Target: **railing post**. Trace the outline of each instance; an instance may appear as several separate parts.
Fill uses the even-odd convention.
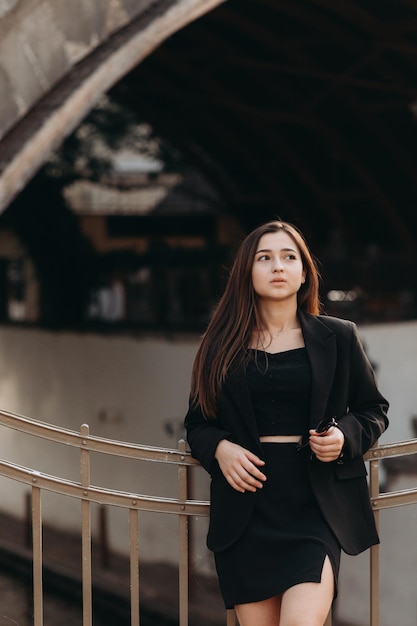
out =
[[[92,626],[92,568],[91,545],[91,503],[86,499],[81,499],[81,505],[82,527],[82,585],[83,607],[83,626]],[[81,472],[81,484],[83,488],[83,495],[88,497],[88,490],[90,486],[90,455],[88,449],[81,448],[80,454]],[[82,439],[82,446],[86,445],[89,434],[89,425],[83,424],[80,430],[81,435],[87,439]]]
[[[370,626],[379,626],[380,622],[380,604],[379,600],[380,578],[380,549],[379,545],[373,545],[370,550]],[[370,467],[370,493],[371,499],[375,502],[374,507],[374,515],[377,528],[379,532],[379,511],[375,507],[378,497],[380,493],[379,488],[379,462],[378,458],[373,459],[371,458],[369,463]],[[376,457],[376,449],[375,454]]]
[[[42,560],[42,523],[41,500],[41,489],[36,486],[37,479],[35,475],[33,480],[32,495],[32,522],[33,544],[33,586],[34,608],[34,626],[43,626],[43,599]]]
[[[188,529],[188,516],[179,514],[179,525],[179,622],[180,626],[188,626],[188,610],[189,588],[189,552]],[[188,469],[186,465],[178,464],[178,493],[179,501],[184,503],[181,508],[185,511],[185,504],[188,498]],[[179,452],[184,453],[180,460],[185,461],[186,443],[184,440],[179,440],[178,447]]]
[[[130,551],[130,582],[131,622],[131,626],[139,626],[140,622],[139,588],[139,528],[138,511],[135,509],[129,509]]]
[[[25,547],[30,548],[33,544],[33,539],[32,516],[32,496],[31,492],[26,492],[24,501],[25,513],[25,533],[24,535]]]

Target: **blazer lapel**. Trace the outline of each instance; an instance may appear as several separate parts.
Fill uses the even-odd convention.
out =
[[[311,414],[310,419],[312,428],[322,419],[327,416],[325,414],[326,407],[333,382],[337,359],[336,338],[333,332],[317,317],[299,310],[299,317],[303,333],[307,353],[310,363],[312,375]]]

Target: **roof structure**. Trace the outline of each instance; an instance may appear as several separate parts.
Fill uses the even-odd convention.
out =
[[[412,0],[338,0],[230,0],[174,35],[116,85],[111,94],[129,105],[189,156],[224,198],[231,212],[238,213],[247,228],[275,215],[299,224],[319,249],[342,236],[354,255],[364,246],[415,265],[417,238],[417,4]]]
[[[86,29],[86,42],[98,42],[67,69],[68,54],[55,55],[52,48],[45,57],[56,78],[44,82],[42,97],[32,93],[20,123],[12,125],[15,113],[3,125],[10,130],[1,142],[0,173],[0,208],[4,208],[28,182],[50,153],[80,122],[101,95],[107,92],[137,113],[138,119],[150,123],[158,135],[170,141],[206,179],[221,207],[238,217],[245,230],[276,216],[299,225],[325,268],[327,284],[323,293],[334,292],[335,298],[357,298],[372,304],[366,307],[366,319],[403,319],[417,316],[417,3],[413,0],[145,0],[139,5],[132,0],[122,0],[135,11],[126,13],[126,24],[113,15],[111,30]],[[16,33],[36,33],[37,66],[48,76],[42,64],[46,32],[56,32],[56,23],[63,24],[60,40],[63,50],[73,49],[80,29],[75,30],[68,3],[60,5],[66,17],[48,22],[48,31],[41,30],[42,20],[28,22],[19,3],[9,12],[10,20],[16,15]],[[16,78],[24,88],[29,83],[13,70],[15,57],[10,51],[6,75]],[[0,91],[18,103],[24,100],[3,84]],[[65,61],[59,69],[53,62],[56,57]],[[6,43],[21,41],[11,33]],[[7,14],[1,25],[7,27]]]

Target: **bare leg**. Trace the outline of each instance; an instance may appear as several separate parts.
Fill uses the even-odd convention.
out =
[[[301,583],[290,588],[281,595],[262,601],[238,605],[234,606],[240,626],[323,626],[330,610],[334,593],[334,574],[328,555],[324,562],[320,583]]]
[[[276,596],[263,601],[237,605],[234,607],[239,621],[239,626],[280,626],[280,618],[281,596]]]
[[[283,593],[281,603],[281,610],[279,626],[323,626],[331,607],[334,593],[334,576],[332,567],[328,555],[324,562],[321,580],[321,583],[304,583],[296,585],[290,588]]]

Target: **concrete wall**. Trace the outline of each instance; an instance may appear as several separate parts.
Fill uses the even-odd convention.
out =
[[[183,434],[182,423],[187,406],[191,366],[197,345],[197,338],[171,341],[160,339],[138,339],[49,332],[3,328],[0,332],[0,406],[4,409],[78,431],[83,422],[90,424],[91,434],[150,445],[174,448]],[[92,483],[112,487],[135,493],[154,494],[176,497],[177,481],[176,467],[143,463],[92,455]],[[8,429],[2,429],[0,440],[0,457],[51,474],[79,481],[79,458],[76,450],[37,440]],[[177,531],[175,516],[146,514],[141,523],[143,544],[142,555],[146,558],[175,560],[177,555],[176,541]],[[78,530],[80,521],[79,504],[68,498],[47,494],[44,504],[44,519],[65,529]],[[110,518],[111,545],[115,549],[124,552],[128,550],[127,512],[112,510]],[[27,486],[6,485],[6,479],[1,479],[2,509],[22,515]]]
[[[75,430],[84,422],[90,423],[91,434],[150,445],[174,447],[182,432],[182,420],[186,410],[192,361],[199,342],[198,337],[169,339],[86,335],[14,328],[0,328],[0,408]],[[381,389],[391,402],[391,426],[383,438],[385,442],[409,438],[412,434],[410,423],[417,401],[417,321],[400,324],[371,326],[359,328],[369,355],[375,365]],[[129,461],[93,458],[92,483],[130,491],[176,496],[176,469],[155,464],[150,467]],[[0,439],[0,456],[44,472],[79,480],[77,451],[34,440],[3,428]],[[173,517],[144,514],[142,524],[144,558],[175,561],[177,553],[176,540],[176,521]],[[79,505],[71,500],[51,495],[45,498],[44,519],[64,528],[75,529],[79,527]],[[343,565],[347,586],[341,581],[341,596],[340,611],[350,613],[349,588],[368,577],[359,557]],[[112,513],[110,520],[111,545],[118,551],[127,551],[127,513],[121,511]],[[389,522],[390,515],[384,512],[381,516],[388,551],[395,551],[398,533],[392,531],[397,525],[412,532],[407,520],[408,511],[404,508],[395,513],[401,521]],[[25,488],[8,487],[3,478],[0,482],[3,509],[22,515]],[[197,561],[202,569],[212,568],[205,549],[206,520],[199,520],[196,531]],[[197,469],[196,496],[208,498],[208,482],[202,470]],[[359,616],[367,611],[368,600],[366,594],[353,607]],[[397,586],[412,585],[411,576]],[[387,565],[387,576],[393,571]]]
[[[394,624],[405,626],[417,624],[417,543],[416,538],[417,504],[385,510],[380,513],[380,626],[390,626]],[[337,616],[355,626],[369,626],[370,568],[369,551],[354,557],[342,554],[340,577],[340,591],[336,606]],[[390,486],[391,490],[413,489],[417,488],[417,471],[415,475],[399,476]]]
[[[402,323],[365,326],[360,328],[360,334],[370,359],[375,367],[378,382],[382,391],[390,402],[390,427],[380,440],[385,443],[414,437],[411,425],[411,418],[417,414],[417,322],[411,321]]]
[[[385,443],[407,439],[415,436],[411,426],[411,418],[417,415],[417,323],[413,322],[362,327],[360,333],[372,362],[376,365],[378,381],[382,390],[390,402],[390,427],[380,440]],[[384,510],[380,513],[381,607],[380,626],[407,625],[417,624],[416,580],[417,562],[416,522],[417,518],[417,505]],[[339,598],[337,604],[337,614],[348,623],[360,626],[369,626],[369,552],[355,557],[342,555]],[[391,491],[417,487],[417,472],[416,475],[398,476],[389,486]]]
[[[16,0],[3,6],[0,16],[0,91],[2,105],[0,119],[0,137],[70,70],[72,65],[84,58],[95,48],[113,33],[141,13],[153,3],[149,0],[138,2],[134,0],[72,0],[68,2],[64,0]]]

